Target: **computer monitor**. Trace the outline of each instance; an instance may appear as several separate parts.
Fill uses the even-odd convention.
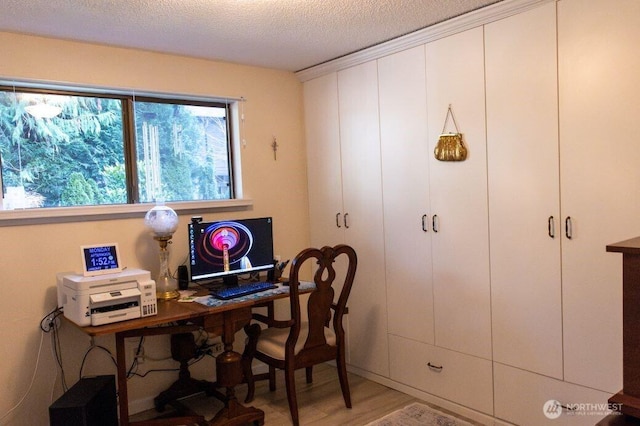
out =
[[[261,218],[207,222],[192,220],[188,229],[190,274],[190,279],[195,282],[222,278],[225,285],[229,286],[238,284],[238,275],[247,273],[271,270],[274,266],[274,261],[272,217]]]

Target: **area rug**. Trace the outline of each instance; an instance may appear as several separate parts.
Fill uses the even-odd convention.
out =
[[[366,426],[428,426],[432,425],[437,426],[472,426],[471,424],[463,420],[455,418],[426,405],[418,403],[413,403],[384,417],[367,424]]]

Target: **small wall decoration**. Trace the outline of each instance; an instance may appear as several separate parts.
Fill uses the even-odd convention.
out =
[[[271,147],[273,151],[274,159],[274,161],[277,161],[277,151],[279,147],[279,145],[275,136],[273,136]]]
[[[438,142],[434,150],[435,158],[440,161],[464,161],[467,156],[467,150],[463,142],[462,132],[460,133],[452,111],[451,105],[449,105],[445,119],[445,121],[442,133],[439,137]],[[450,116],[452,120],[455,128],[455,133],[453,132],[445,133]]]

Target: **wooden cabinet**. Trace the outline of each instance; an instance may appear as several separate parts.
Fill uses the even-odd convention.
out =
[[[319,246],[343,242],[352,246],[358,254],[358,268],[349,302],[349,313],[347,317],[349,349],[348,358],[350,364],[382,376],[388,376],[387,320],[383,236],[380,149],[378,118],[377,69],[375,61],[338,72],[305,83],[305,115],[307,131],[307,147],[311,235],[312,245]]]
[[[623,388],[609,399],[609,402],[617,404],[616,410],[640,419],[640,353],[638,349],[640,342],[640,236],[632,239],[616,243],[607,246],[607,252],[613,252],[622,253],[623,289]]]
[[[521,14],[486,25],[485,33],[488,165],[491,260],[491,288],[494,360],[503,363],[559,379],[563,377],[562,352],[562,316],[560,243],[562,230],[560,222],[558,114],[555,3],[550,3]]]

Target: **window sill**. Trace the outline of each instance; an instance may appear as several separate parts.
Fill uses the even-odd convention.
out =
[[[153,207],[153,203],[135,204],[79,207],[68,207],[14,210],[0,211],[0,227],[7,226],[77,222],[121,219],[128,218],[143,218],[147,211]],[[167,203],[165,204],[175,210],[178,215],[201,214],[205,212],[213,212],[246,210],[253,206],[253,200],[247,199],[234,199],[232,200],[183,202]]]

